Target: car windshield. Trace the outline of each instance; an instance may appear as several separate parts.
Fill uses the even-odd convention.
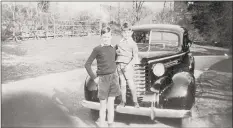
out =
[[[155,51],[174,51],[178,50],[179,43],[179,36],[176,34],[171,32],[157,31],[143,30],[139,30],[141,31],[134,31],[132,36],[134,40],[137,44],[140,52]]]

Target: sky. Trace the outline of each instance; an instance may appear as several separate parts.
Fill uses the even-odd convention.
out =
[[[115,6],[117,7],[119,2],[50,2],[54,5],[60,6],[58,7],[62,9],[67,8],[68,8],[72,10],[79,11],[89,9],[96,8],[100,6],[100,4],[104,5],[108,5]],[[146,2],[145,1],[144,6],[147,6],[154,11],[158,11],[162,9],[163,7],[164,2]],[[15,2],[18,4],[22,4],[27,6],[30,5],[34,5],[37,3],[35,2]],[[120,2],[120,6],[126,6],[130,7],[132,4],[132,2]]]
[[[76,13],[80,11],[87,10],[97,15],[101,15],[105,17],[106,17],[107,14],[103,14],[103,13],[100,8],[100,5],[109,5],[113,6],[118,7],[119,3],[120,3],[120,7],[128,7],[132,8],[132,2],[52,2],[51,3],[50,9],[52,9],[52,12],[57,12],[61,14],[63,18],[68,20],[70,16],[71,17],[75,15],[75,13]],[[149,8],[154,12],[158,12],[162,10],[164,5],[164,2],[145,2],[143,6],[147,6]],[[26,6],[36,6],[37,3],[35,2],[15,2],[18,4],[22,4]]]
[[[93,13],[97,15],[101,15],[105,18],[102,19],[107,19],[110,17],[106,15],[108,14],[103,14],[103,12],[101,12],[100,5],[109,5],[113,6],[118,7],[119,2],[58,2],[56,3],[58,11],[65,12],[69,13],[70,16],[74,15],[75,12],[85,10],[90,10],[90,12],[95,12]],[[151,9],[153,12],[157,12],[162,10],[164,5],[163,6],[164,2],[145,2],[144,5]],[[132,7],[132,2],[120,2],[120,7]],[[64,17],[66,17],[66,13],[63,13]],[[55,4],[54,2],[53,4]]]
[[[64,7],[68,6],[70,8],[77,10],[83,10],[88,9],[95,8],[100,6],[100,4],[105,5],[118,6],[118,2],[56,2],[61,6],[59,7]],[[145,2],[145,4],[143,5],[147,6],[154,11],[157,11],[162,9],[163,7],[163,3],[165,2]],[[132,2],[120,2],[120,6],[129,6],[129,7],[131,6]]]

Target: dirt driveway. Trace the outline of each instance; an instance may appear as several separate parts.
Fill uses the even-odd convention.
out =
[[[27,79],[2,85],[3,99],[4,100],[10,97],[15,97],[20,96],[21,92],[38,92],[42,95],[48,96],[51,100],[54,95],[59,98],[63,105],[59,105],[62,109],[67,114],[74,124],[78,124],[78,126],[87,127],[95,127],[96,125],[91,114],[89,109],[82,107],[80,103],[84,99],[83,88],[83,80],[85,79],[86,73],[85,69],[79,69],[63,73],[59,73]],[[124,115],[118,114],[116,118],[116,126],[121,126],[125,127],[132,126],[148,126],[146,127],[154,126],[163,127],[168,125],[162,123],[151,121],[149,117],[139,117],[128,115]],[[2,122],[7,123],[6,119],[10,116],[6,113],[10,106],[3,106],[3,113],[2,114],[3,118]],[[17,107],[18,110],[22,106],[21,110],[27,106],[17,103],[13,105]],[[34,111],[41,111],[42,112],[46,110],[40,109]],[[28,100],[27,102],[33,102]],[[28,111],[27,109],[23,111]],[[17,122],[17,119],[14,121]],[[29,105],[30,103],[26,103]],[[19,113],[23,115],[25,114]],[[33,123],[35,122],[30,122]]]
[[[86,73],[85,69],[77,69],[69,72],[59,73],[23,80],[2,85],[2,95],[4,100],[10,97],[16,97],[22,93],[19,92],[25,92],[25,91],[34,93],[38,92],[43,95],[48,96],[51,102],[53,102],[52,97],[55,96],[64,104],[62,105],[54,104],[67,114],[69,118],[72,122],[72,124],[85,127],[95,127],[94,119],[90,113],[89,109],[82,107],[80,103],[83,98],[83,80],[85,79]],[[207,71],[202,74],[199,74],[198,84],[201,84],[202,88],[199,88],[199,92],[202,92],[202,94],[198,94],[194,117],[191,126],[197,126],[201,127],[208,126],[231,126],[231,120],[232,103],[231,78],[231,74],[217,72],[212,70],[213,71]],[[165,119],[159,119],[152,122],[149,117],[139,117],[128,115],[124,115],[118,114],[115,119],[116,119],[116,126],[131,127],[129,126],[145,127],[163,127],[167,126],[172,127],[179,127],[179,122],[173,120]],[[8,112],[9,106],[2,105],[2,121],[3,123],[10,117],[4,112]],[[22,106],[22,109],[26,107],[25,104],[17,104],[17,103],[13,105],[18,109]],[[28,100],[30,101],[25,101],[29,106],[32,101]],[[35,110],[36,111],[46,111],[45,109]],[[213,80],[213,76],[218,76],[218,77]],[[222,87],[223,84],[226,87]],[[50,115],[50,112],[46,114]],[[30,115],[33,117],[35,115]]]

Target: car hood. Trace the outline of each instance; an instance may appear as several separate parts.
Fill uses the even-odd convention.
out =
[[[151,52],[139,52],[138,57],[139,57],[139,61],[137,62],[141,63],[143,59],[144,60],[150,60],[160,58],[169,56],[174,55],[179,53],[181,52],[175,51],[155,51]]]

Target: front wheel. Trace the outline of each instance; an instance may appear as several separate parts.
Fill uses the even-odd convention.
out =
[[[181,128],[185,128],[190,127],[190,125],[192,121],[192,117],[184,117],[186,118],[182,118],[180,122],[181,122]]]
[[[180,120],[181,125],[179,126],[182,128],[194,127],[196,122],[195,120],[198,115],[197,114],[197,110],[196,106],[193,106],[190,110],[191,114],[190,112],[191,115],[189,115],[181,119]]]

